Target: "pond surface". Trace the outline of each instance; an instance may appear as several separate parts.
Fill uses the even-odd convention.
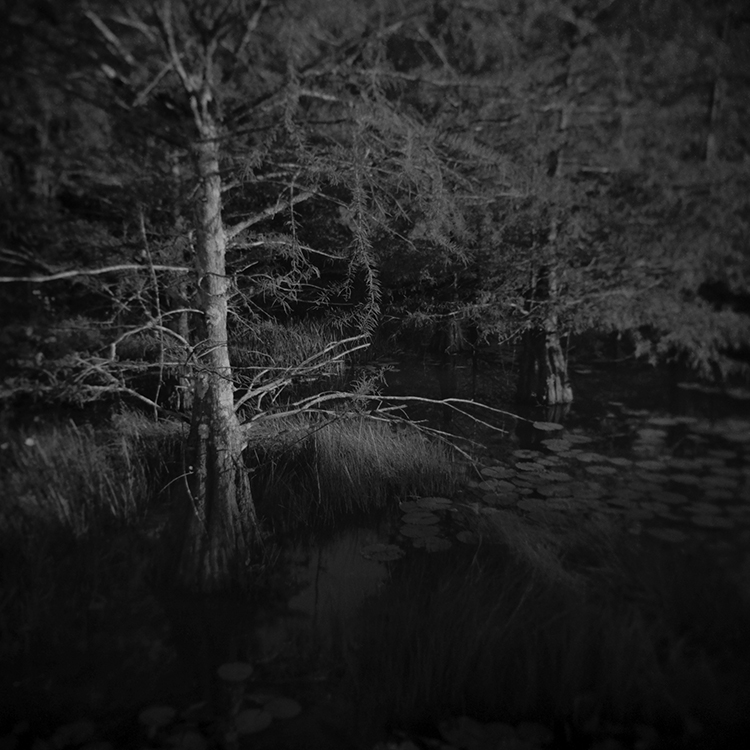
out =
[[[472,411],[494,429],[445,406],[419,403],[409,405],[409,415],[460,439],[479,458],[474,476],[463,490],[451,498],[409,498],[377,520],[356,519],[334,532],[284,542],[281,548],[274,594],[240,602],[233,598],[192,598],[155,594],[139,617],[128,623],[114,658],[101,643],[99,657],[121,659],[125,651],[141,662],[102,680],[101,666],[75,678],[48,676],[47,687],[14,684],[36,701],[43,690],[59,708],[46,725],[51,740],[36,750],[54,750],[85,743],[56,740],[52,728],[65,710],[76,720],[118,704],[126,717],[108,718],[106,737],[129,747],[143,739],[135,717],[147,707],[164,703],[178,711],[151,743],[200,750],[224,742],[206,717],[235,709],[210,704],[228,688],[216,674],[221,664],[252,663],[253,677],[240,690],[247,732],[255,747],[365,747],[352,728],[367,722],[358,716],[353,697],[336,688],[363,646],[357,631],[362,606],[388,590],[396,570],[410,565],[428,569],[433,559],[444,577],[446,556],[481,547],[485,540],[475,519],[519,518],[541,527],[564,529],[590,520],[618,528],[647,543],[698,554],[706,565],[722,569],[750,595],[750,394],[737,390],[730,394],[670,380],[668,373],[632,365],[574,367],[572,375],[577,401],[569,406],[548,410],[520,409],[509,401],[509,364],[501,360],[473,363],[456,358],[449,361],[410,359],[388,362],[386,394],[478,400],[509,413],[504,415]],[[517,747],[536,748],[545,744],[530,724],[525,741],[520,726],[509,730]],[[123,647],[123,639],[138,640],[139,648]],[[381,735],[374,728],[369,743]]]

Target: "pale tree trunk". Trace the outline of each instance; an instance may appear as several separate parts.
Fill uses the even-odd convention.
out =
[[[547,259],[532,279],[529,292],[531,309],[538,303],[544,310],[541,322],[534,328],[526,332],[524,336],[521,365],[517,391],[518,400],[529,401],[548,406],[572,403],[573,394],[567,371],[567,359],[561,344],[557,315],[554,308],[554,303],[558,295],[557,273],[554,255],[558,236],[558,220],[553,211],[550,220],[546,244]],[[553,180],[562,176],[562,150],[551,155],[549,175]],[[567,131],[573,109],[572,104],[561,107],[559,132],[563,134]]]
[[[242,461],[244,435],[234,408],[234,392],[227,340],[227,313],[229,282],[226,276],[225,261],[226,242],[221,215],[221,188],[218,129],[214,123],[204,121],[195,150],[197,172],[200,183],[196,211],[196,244],[195,251],[199,305],[203,313],[201,337],[195,372],[193,414],[190,437],[192,462],[189,485],[190,502],[180,563],[180,578],[185,585],[205,591],[221,589],[245,577],[253,544],[258,539],[258,527],[247,474]]]
[[[547,308],[540,324],[525,332],[522,345],[521,362],[517,392],[518,400],[546,405],[566,404],[573,402],[573,394],[567,371],[567,359],[561,344],[557,316],[553,309],[549,308],[548,303],[555,298],[557,291],[556,275],[553,266],[541,268],[532,284],[533,305],[536,301]]]

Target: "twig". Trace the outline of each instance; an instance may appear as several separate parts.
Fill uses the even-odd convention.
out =
[[[91,276],[124,271],[160,271],[180,273],[191,273],[193,269],[186,267],[162,265],[145,266],[138,264],[121,264],[95,269],[81,269],[59,272],[44,276],[40,275],[24,276],[25,277],[4,276],[0,277],[0,283],[24,282],[43,283],[80,276]]]

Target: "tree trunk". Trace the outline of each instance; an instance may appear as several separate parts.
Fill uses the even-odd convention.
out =
[[[234,409],[234,392],[227,340],[227,309],[229,281],[226,276],[225,261],[226,244],[221,215],[221,187],[218,130],[214,123],[204,123],[195,150],[197,173],[200,182],[196,212],[196,246],[195,250],[199,305],[202,311],[201,338],[194,378],[194,398],[190,442],[192,465],[188,484],[191,504],[188,508],[180,566],[180,578],[185,585],[205,591],[222,589],[245,578],[253,542],[258,539],[258,527],[247,475],[242,459],[244,434]]]
[[[556,313],[547,305],[556,293],[556,282],[553,268],[546,267],[541,270],[532,286],[532,299],[546,307],[541,324],[525,332],[523,339],[520,370],[517,391],[519,400],[547,405],[564,404],[573,402],[573,394],[567,371],[567,360],[561,344]]]

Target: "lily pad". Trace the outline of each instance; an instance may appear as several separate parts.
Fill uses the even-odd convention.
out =
[[[595,475],[613,475],[617,473],[617,469],[611,466],[605,465],[589,465],[584,468],[588,472]]]
[[[417,511],[408,513],[402,516],[403,523],[407,525],[429,525],[438,523],[440,519],[438,516],[431,512],[426,510]]]
[[[544,471],[544,466],[541,465],[535,462],[520,462],[515,465],[517,469],[525,472],[529,472],[533,471],[540,472]]]
[[[568,484],[546,484],[541,486],[537,487],[537,492],[546,497],[558,497],[571,496],[573,493]]]
[[[539,421],[537,422],[533,422],[533,427],[537,430],[545,432],[550,432],[564,429],[564,426],[560,423]]]
[[[542,444],[549,450],[554,452],[558,452],[567,450],[571,447],[572,443],[568,440],[564,439],[553,439],[547,439],[542,441]]]
[[[607,457],[607,460],[612,464],[616,466],[623,467],[627,467],[632,465],[633,461],[629,459],[622,457]]]
[[[450,499],[442,497],[425,497],[418,500],[417,504],[420,509],[429,510],[445,510],[453,507],[453,503]]]
[[[379,543],[375,543],[362,548],[359,553],[366,559],[385,562],[400,559],[405,553],[403,549],[393,544]]]
[[[519,449],[512,452],[512,454],[514,457],[526,460],[536,459],[542,455],[539,451],[527,449]]]
[[[515,472],[507,467],[493,466],[482,467],[480,473],[484,476],[497,479],[506,479],[513,476]]]
[[[416,501],[402,501],[398,504],[400,509],[405,512],[410,512],[415,511],[420,509],[420,507]]]
[[[582,462],[587,463],[598,462],[607,460],[606,456],[597,453],[591,452],[583,452],[576,455],[576,459]]]
[[[649,424],[659,427],[669,427],[678,425],[680,422],[677,418],[671,417],[653,417],[648,420]]]
[[[571,433],[566,436],[566,438],[569,442],[577,444],[584,444],[592,442],[593,438],[580,434],[575,433]]]
[[[274,717],[263,709],[245,709],[238,714],[235,719],[235,726],[238,733],[243,734],[255,734],[269,727]]]
[[[656,471],[656,472],[664,470],[667,466],[666,462],[661,461],[652,459],[644,459],[636,461],[636,466],[640,469],[644,469],[648,471]]]
[[[696,468],[696,459],[691,459],[676,457],[670,458],[668,464],[670,468],[682,471],[690,471]]]

